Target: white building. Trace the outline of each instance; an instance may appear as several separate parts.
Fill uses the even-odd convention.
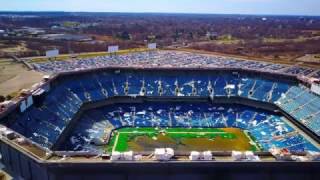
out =
[[[111,160],[112,161],[121,161],[119,160],[126,161],[130,161],[134,160],[134,155],[133,151],[123,152],[123,153],[115,151],[113,153],[112,151]]]
[[[208,161],[212,160],[213,157],[211,151],[205,151],[201,153],[202,152],[192,151],[190,154],[189,159],[192,161],[203,160]]]
[[[155,159],[161,161],[167,161],[171,159],[174,155],[174,150],[171,148],[157,148],[156,150],[155,148],[154,156],[155,154]]]
[[[194,151],[193,150],[190,154],[189,159],[192,161],[200,160],[201,157],[200,152]]]

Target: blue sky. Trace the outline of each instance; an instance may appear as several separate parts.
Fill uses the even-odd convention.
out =
[[[297,15],[320,15],[320,0],[0,0],[0,10],[19,11],[84,11],[88,12],[92,11],[105,12],[161,12],[192,13],[235,14],[274,14]]]

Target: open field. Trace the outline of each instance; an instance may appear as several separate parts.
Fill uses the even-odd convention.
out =
[[[299,36],[298,37],[291,39],[275,38],[263,38],[263,42],[268,43],[279,43],[288,42],[293,43],[304,42],[310,40],[319,40],[320,38],[320,36],[307,37]]]
[[[299,62],[314,63],[320,64],[320,54],[307,54],[307,55],[297,58],[295,61]]]
[[[34,84],[40,82],[43,76],[44,75],[38,72],[28,70],[24,65],[11,61],[13,60],[7,59],[0,59],[0,95],[6,96],[10,94],[13,98],[19,90],[26,88],[28,88]]]
[[[202,41],[194,42],[190,43],[187,47],[182,47],[178,49],[190,51],[199,51],[216,54],[219,54],[227,56],[234,56],[247,59],[252,59],[269,62],[294,65],[297,64],[296,59],[311,53],[317,54],[319,52],[319,48],[320,37],[318,32],[309,32],[309,35],[300,34],[296,36],[288,38],[280,37],[261,37],[253,39],[237,38],[227,38],[210,41]],[[313,67],[320,68],[320,62],[315,60],[311,61],[302,60],[300,65],[308,67]]]
[[[0,55],[4,53],[13,53],[24,52],[29,51],[29,50],[26,45],[26,43],[22,41],[20,42],[12,42],[4,40],[0,40]]]
[[[122,152],[131,150],[135,152],[154,151],[155,148],[169,147],[179,152],[200,151],[204,151],[208,150],[213,151],[230,151],[234,150],[243,151],[250,150],[255,151],[259,151],[259,149],[242,130],[234,128],[225,128],[221,129],[213,128],[168,128],[164,129],[152,128],[123,128],[116,131],[107,148],[107,151],[117,151]]]

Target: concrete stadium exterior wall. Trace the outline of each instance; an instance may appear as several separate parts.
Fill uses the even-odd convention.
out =
[[[164,179],[173,180],[186,179],[190,180],[197,179],[222,179],[226,180],[231,179],[243,180],[254,179],[259,179],[264,180],[275,179],[284,180],[282,179],[298,180],[302,179],[307,180],[317,179],[320,175],[320,162],[220,162],[208,161],[190,162],[176,162],[172,161],[166,162],[159,162],[155,161],[151,162],[91,162],[86,163],[38,161],[27,155],[26,155],[0,140],[0,149],[3,157],[2,160],[8,170],[12,171],[27,180],[87,180],[100,179],[123,180],[151,180]]]
[[[61,164],[52,164],[48,166],[49,173],[53,179],[101,179],[124,180],[159,180],[174,180],[213,179],[221,179],[225,180],[232,179],[240,180],[257,179],[261,180],[272,179],[280,180],[287,179],[293,180],[298,179],[310,180],[320,176],[319,167],[320,163],[277,162],[260,163],[254,162],[186,162],[182,163],[174,162],[161,162],[141,163],[119,162],[118,163],[106,164],[65,164],[63,169]]]
[[[25,179],[34,179],[36,180],[47,179],[47,171],[45,166],[43,166],[42,162],[32,157],[24,152],[17,149],[8,143],[1,140],[0,143],[0,150],[2,159],[1,160],[5,167],[9,172],[13,172],[14,174],[24,178]]]

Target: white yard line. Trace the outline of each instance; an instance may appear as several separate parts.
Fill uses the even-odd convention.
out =
[[[226,134],[229,132],[164,132],[167,134]],[[154,132],[121,132],[122,133],[127,134],[139,134],[152,133],[156,133]],[[119,133],[117,134],[120,134],[120,132]]]
[[[118,133],[115,141],[113,147],[112,152],[114,152],[118,143],[118,141],[120,133]]]
[[[248,135],[248,131],[243,131],[245,135],[249,140],[250,144],[252,144],[259,150],[257,151],[261,151],[261,150],[257,143],[254,141],[253,140],[249,134]]]

